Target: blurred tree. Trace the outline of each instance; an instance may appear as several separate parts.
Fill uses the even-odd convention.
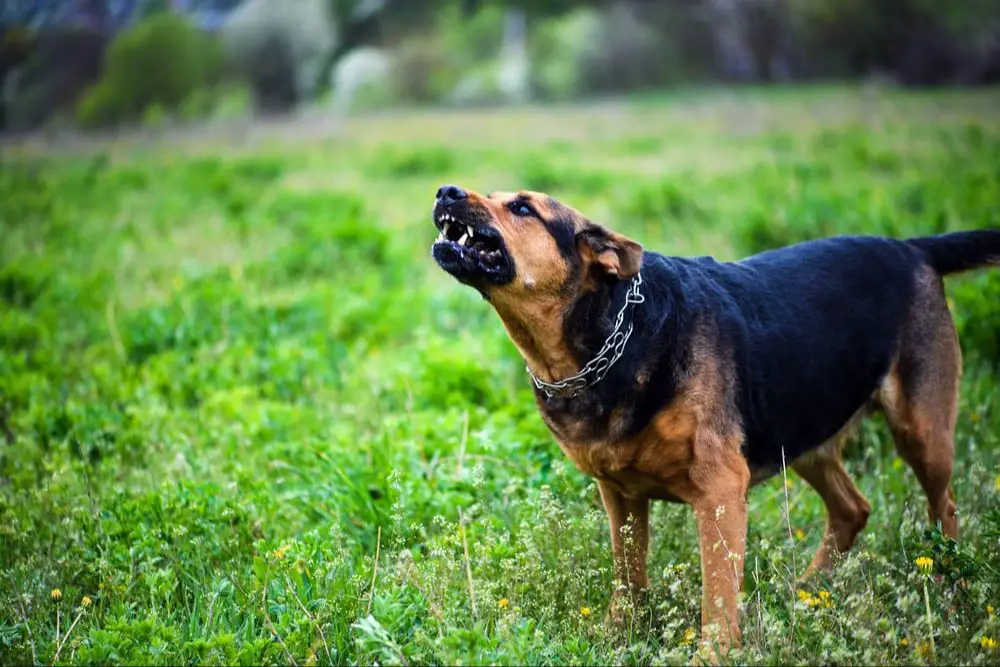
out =
[[[35,42],[35,36],[28,26],[32,24],[41,9],[42,3],[38,0],[26,1],[5,2],[0,17],[0,134],[7,129],[7,103],[9,95],[9,77],[15,68],[27,61],[32,52]]]
[[[221,32],[230,59],[250,82],[257,110],[267,113],[289,111],[299,102],[314,95],[327,59],[336,46],[338,39],[337,20],[330,15],[329,0],[248,0],[230,15]]]

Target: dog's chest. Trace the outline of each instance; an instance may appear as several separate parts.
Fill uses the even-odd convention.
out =
[[[581,472],[610,484],[626,496],[678,500],[687,482],[687,472],[693,457],[691,432],[674,428],[664,429],[668,424],[666,419],[658,419],[634,437],[604,438],[586,437],[593,431],[585,427],[574,429],[563,423],[560,429],[551,429],[562,450]]]

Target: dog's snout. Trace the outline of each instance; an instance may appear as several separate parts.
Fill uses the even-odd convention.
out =
[[[467,199],[468,195],[466,191],[457,185],[446,184],[440,187],[437,192],[436,196],[441,205],[448,206],[462,200]]]

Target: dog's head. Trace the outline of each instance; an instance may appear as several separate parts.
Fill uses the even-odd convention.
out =
[[[542,193],[523,191],[513,193],[495,192],[485,196],[454,185],[445,185],[438,190],[433,211],[433,221],[440,234],[433,246],[433,257],[442,268],[460,281],[476,288],[489,300],[514,305],[521,300],[556,295],[569,302],[581,291],[633,277],[640,269],[644,249],[640,244],[590,221],[575,210]]]

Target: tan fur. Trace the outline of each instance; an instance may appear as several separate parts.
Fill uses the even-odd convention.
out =
[[[698,529],[703,571],[702,617],[705,637],[726,646],[739,641],[739,601],[745,552],[747,497],[751,474],[740,451],[742,437],[733,406],[721,404],[723,384],[728,380],[729,364],[708,352],[709,346],[702,346],[694,365],[696,370],[675,399],[636,438],[598,443],[576,440],[571,430],[557,438],[562,449],[584,473],[597,477],[612,531],[616,571],[630,573],[630,586],[644,588],[647,584],[645,572],[640,575],[636,568],[645,566],[648,537],[644,509],[650,498],[685,502],[694,508]],[[614,540],[627,516],[620,508],[628,506],[640,520],[632,527],[633,547],[643,552],[628,554],[621,543]],[[611,611],[616,614],[618,595]],[[631,595],[642,591],[628,589]]]
[[[930,521],[940,523],[945,535],[957,539],[959,527],[953,495],[950,489],[954,454],[953,438],[957,416],[958,391],[961,374],[961,353],[957,335],[946,304],[942,279],[928,268],[918,277],[918,295],[902,337],[900,359],[888,376],[879,395],[880,402],[892,429],[897,451],[913,470],[928,497]]]
[[[533,372],[542,379],[549,381],[576,373],[578,366],[563,339],[562,322],[568,303],[561,290],[569,275],[569,267],[560,255],[553,238],[538,220],[515,218],[506,207],[507,203],[518,197],[529,199],[540,215],[548,209],[544,197],[535,193],[492,193],[488,198],[470,191],[469,204],[487,207],[518,269],[513,283],[491,293],[491,300],[512,340]]]

